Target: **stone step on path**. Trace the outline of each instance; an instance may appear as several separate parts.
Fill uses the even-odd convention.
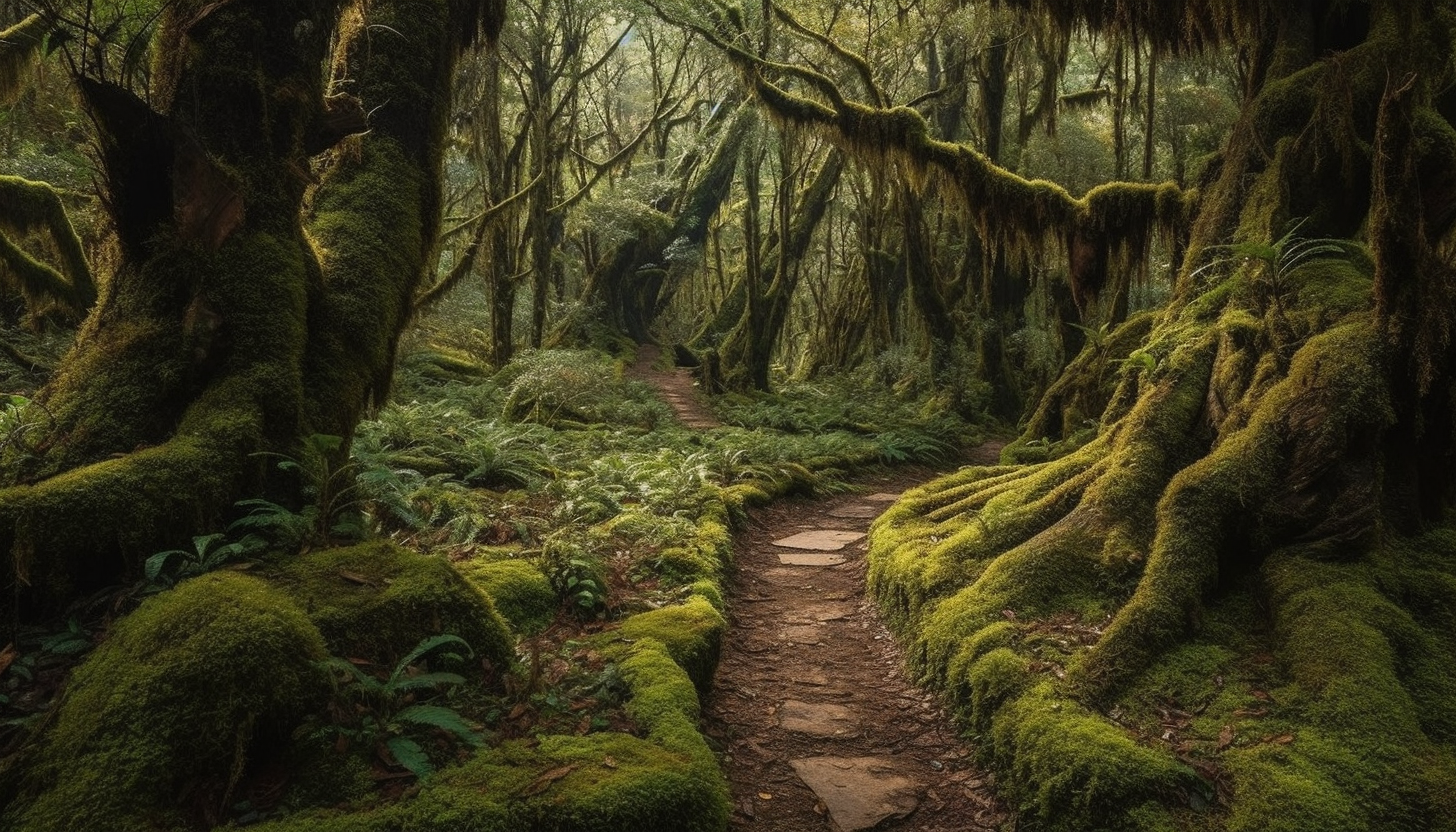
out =
[[[863,596],[867,525],[899,497],[899,491],[881,490],[867,497],[845,497],[762,512],[771,516],[747,534],[733,588],[730,630],[708,714],[709,734],[721,739],[736,806],[731,829],[771,832],[860,832],[875,829],[945,832],[996,828],[1008,817],[992,795],[990,778],[972,766],[970,753],[934,700],[905,681],[897,648]]]
[[[843,832],[875,829],[888,820],[904,818],[918,807],[921,784],[902,775],[894,758],[822,756],[789,761],[801,780],[812,790],[836,827]],[[860,720],[852,709],[839,704],[806,702],[790,699],[781,704],[778,717],[782,729],[823,738],[844,739],[859,733]],[[772,541],[775,547],[808,550],[826,555],[821,564],[807,563],[804,553],[779,554],[780,562],[802,565],[838,565],[847,559],[830,555],[867,536],[862,532],[821,528]],[[882,512],[876,504],[845,505],[827,513],[837,519],[872,519]],[[822,644],[815,625],[786,627],[786,637],[799,644]]]

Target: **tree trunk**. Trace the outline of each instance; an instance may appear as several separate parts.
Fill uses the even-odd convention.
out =
[[[256,452],[298,452],[301,437],[319,433],[349,437],[364,410],[386,394],[397,340],[424,272],[433,265],[440,210],[439,162],[454,58],[487,19],[498,27],[498,6],[441,0],[375,0],[368,9],[369,41],[359,20],[345,15],[333,64],[358,98],[325,95],[330,36],[344,9],[331,0],[289,5],[241,0],[197,9],[170,4],[159,23],[161,48],[151,106],[119,87],[83,78],[82,96],[99,129],[102,170],[123,256],[72,351],[32,408],[40,437],[27,454],[7,448],[4,473],[11,486],[0,491],[0,547],[9,554],[17,587],[2,603],[44,609],[135,570],[148,555],[216,525],[236,501],[264,488],[268,467]],[[304,198],[312,183],[310,159],[339,141],[305,217]],[[375,110],[366,124],[360,101]]]

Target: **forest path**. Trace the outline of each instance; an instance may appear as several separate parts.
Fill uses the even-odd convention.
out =
[[[859,479],[856,484],[870,496],[847,494],[827,498],[782,500],[751,513],[751,524],[735,539],[736,567],[728,585],[729,627],[704,718],[706,731],[721,749],[735,807],[729,829],[758,832],[856,832],[873,828],[909,832],[960,832],[999,829],[1010,816],[993,794],[993,778],[978,768],[950,715],[941,710],[934,696],[914,687],[905,677],[901,652],[866,596],[866,530],[902,491],[935,475],[924,468],[900,468]],[[654,384],[688,427],[707,428],[719,425],[698,396],[688,369],[657,370],[658,348],[644,344],[627,375]],[[995,464],[1002,443],[988,443],[970,452],[970,464]]]
[[[722,426],[703,403],[700,398],[690,369],[678,367],[663,370],[657,367],[661,352],[659,346],[648,344],[638,345],[636,361],[626,369],[625,374],[654,386],[663,398],[672,408],[680,421],[689,428],[705,429]]]
[[[781,501],[753,513],[751,526],[736,538],[736,568],[729,587],[730,623],[706,715],[707,733],[721,745],[735,805],[730,829],[779,832],[850,832],[874,828],[911,832],[945,832],[1000,828],[1010,816],[994,795],[992,777],[978,768],[951,717],[938,706],[937,699],[906,680],[901,652],[866,596],[865,530],[899,493],[934,474],[924,469],[897,469],[858,481],[877,494]],[[989,445],[976,449],[972,462],[994,462],[999,448]]]

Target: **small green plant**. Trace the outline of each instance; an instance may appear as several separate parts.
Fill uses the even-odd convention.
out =
[[[1216,268],[1232,265],[1248,265],[1252,267],[1252,279],[1267,281],[1277,291],[1281,289],[1285,277],[1301,266],[1316,259],[1348,257],[1359,246],[1349,240],[1334,238],[1306,238],[1298,236],[1298,231],[1308,221],[1307,217],[1291,221],[1289,228],[1282,237],[1271,243],[1250,241],[1210,247],[1210,251],[1228,252],[1193,272],[1194,278]]]
[[[543,550],[544,570],[554,590],[578,617],[583,619],[604,618],[609,611],[609,594],[599,561],[585,548],[579,544],[563,540],[559,537],[548,542]]]
[[[19,633],[15,642],[0,649],[0,710],[16,704],[17,692],[36,683],[38,677],[46,673],[53,673],[76,662],[95,645],[92,637],[75,617],[70,617],[62,628],[52,630],[35,626],[23,628]],[[42,719],[47,708],[32,702],[29,706],[19,708],[21,715],[0,719],[0,743],[5,742],[4,729],[14,728],[25,729]]]
[[[149,557],[144,564],[145,595],[173,587],[183,580],[213,571],[228,563],[256,554],[267,548],[267,542],[255,534],[246,534],[240,540],[229,541],[223,532],[192,537],[193,550],[176,549],[159,552]]]
[[[233,523],[228,530],[257,533],[276,546],[287,549],[302,549],[333,538],[360,539],[366,534],[360,509],[359,464],[351,462],[337,464],[333,461],[341,454],[343,437],[325,434],[314,434],[304,439],[302,455],[297,458],[273,452],[261,452],[254,455],[278,458],[277,469],[299,476],[301,481],[300,494],[306,502],[298,512],[264,498],[245,499],[234,505],[249,510],[247,514]]]
[[[28,459],[34,455],[29,436],[33,431],[52,421],[50,414],[44,407],[23,396],[12,394],[0,396],[0,452],[13,459]]]
[[[323,667],[333,675],[343,707],[339,709],[343,717],[331,728],[345,741],[386,749],[397,763],[421,779],[435,770],[435,765],[421,740],[423,732],[441,732],[470,747],[481,747],[484,742],[478,731],[455,710],[444,705],[414,702],[419,695],[455,688],[465,683],[465,678],[456,673],[421,670],[418,666],[433,654],[434,658],[458,663],[473,653],[467,643],[458,636],[443,634],[425,638],[382,678],[365,672],[352,660],[333,656],[323,662]]]

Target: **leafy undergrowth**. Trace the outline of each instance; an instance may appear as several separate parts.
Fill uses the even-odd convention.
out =
[[[791,432],[763,424],[690,432],[646,385],[622,379],[621,366],[595,352],[532,352],[489,375],[463,355],[436,348],[404,359],[399,398],[358,429],[351,460],[339,461],[337,438],[312,436],[298,454],[266,460],[303,481],[310,504],[299,507],[247,499],[230,529],[149,559],[145,579],[105,599],[105,611],[28,637],[1,657],[8,751],[0,775],[6,829],[47,830],[113,823],[196,829],[232,823],[271,829],[722,829],[728,818],[726,783],[697,724],[699,698],[711,683],[723,630],[722,578],[731,561],[729,529],[747,507],[790,492],[834,491],[853,468],[888,461],[943,458],[967,427],[952,419],[889,411],[851,426],[835,415]],[[264,668],[287,655],[291,674],[284,688],[262,671],[249,676],[225,668]],[[165,626],[177,616],[192,617],[211,644]],[[59,702],[55,694],[74,663],[92,644]],[[161,726],[210,725],[208,739]],[[218,691],[203,693],[206,674],[224,674]]]

